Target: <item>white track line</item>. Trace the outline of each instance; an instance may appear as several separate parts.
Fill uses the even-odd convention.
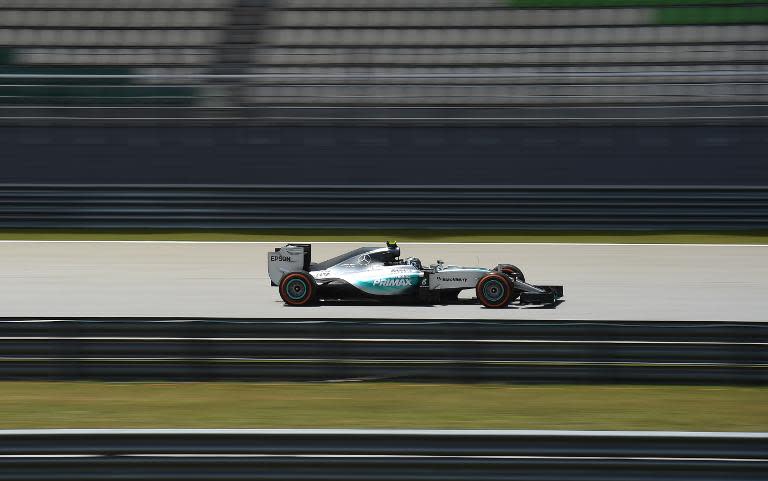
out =
[[[495,365],[554,366],[558,367],[567,366],[625,366],[658,367],[738,367],[760,369],[768,369],[768,365],[762,364],[729,363],[717,362],[657,362],[635,361],[576,361],[554,360],[492,360],[454,359],[395,359],[335,358],[267,358],[245,357],[198,357],[189,356],[185,357],[35,357],[0,357],[0,362],[70,362],[75,361],[85,363],[102,362],[125,363],[135,362],[144,363],[159,363],[197,361],[203,361],[213,363],[227,362],[268,364],[280,362],[285,363],[314,363],[329,362],[343,364],[349,363],[383,365],[392,364],[422,365],[426,364],[449,365]]]
[[[421,455],[399,454],[360,454],[356,455],[344,454],[298,454],[294,453],[276,454],[219,454],[191,453],[187,454],[179,453],[153,453],[139,454],[135,453],[115,454],[14,454],[0,455],[0,459],[42,459],[118,457],[133,458],[208,458],[212,459],[225,458],[305,458],[336,459],[459,459],[530,460],[553,460],[566,461],[583,460],[594,461],[598,460],[625,461],[667,461],[722,462],[738,463],[747,462],[768,462],[766,459],[754,458],[722,458],[700,457],[641,457],[619,456],[570,456],[484,455]]]
[[[760,342],[687,341],[656,341],[634,340],[573,340],[521,339],[451,339],[429,338],[337,338],[285,337],[215,337],[211,338],[195,337],[116,337],[86,336],[81,337],[61,336],[6,336],[0,337],[0,341],[113,341],[178,342],[331,342],[358,343],[487,343],[510,344],[615,344],[644,345],[729,345],[768,346],[768,343]]]
[[[348,429],[22,429],[0,430],[0,437],[7,436],[90,435],[121,435],[126,434],[151,435],[155,434],[186,435],[361,435],[373,435],[441,436],[448,435],[471,436],[565,436],[585,437],[602,436],[621,438],[653,437],[674,438],[739,438],[768,439],[768,432],[702,432],[680,431],[629,431],[581,430],[503,430],[457,429],[434,430],[426,429],[357,429]]]
[[[280,241],[251,241],[247,240],[237,241],[200,241],[178,240],[0,240],[0,244],[5,243],[63,243],[128,244],[238,244],[281,245],[291,243],[358,245],[374,244],[378,241],[314,241],[302,240]],[[701,243],[606,243],[552,242],[399,242],[400,245],[523,245],[535,246],[539,245],[552,246],[656,246],[705,247],[768,247],[768,244],[733,244]]]
[[[136,321],[156,324],[185,322],[192,323],[213,321],[225,324],[241,324],[253,321],[259,322],[264,321],[277,324],[315,324],[362,321],[368,324],[401,325],[413,325],[412,320],[407,318],[374,317],[370,318],[364,316],[337,318],[330,317],[326,318],[282,318],[276,321],[276,317],[215,317],[185,318],[141,316],[119,316],[93,316],[61,318],[26,318],[30,316],[0,316],[0,322],[21,324],[82,322],[86,323]],[[760,320],[743,320],[735,321],[728,319],[715,319],[701,320],[693,319],[681,321],[657,320],[623,320],[619,321],[593,320],[586,320],[582,318],[560,318],[562,319],[545,320],[549,326],[573,325],[590,326],[596,323],[603,323],[610,322],[612,327],[632,326],[632,323],[653,323],[662,324],[667,323],[664,329],[676,329],[687,328],[681,324],[694,323],[706,323],[704,327],[711,324],[728,324],[728,327],[750,327],[754,324],[767,323],[768,319]],[[501,319],[484,318],[472,319],[457,319],[453,318],[439,319],[430,318],[418,321],[420,325],[439,324],[500,324],[508,321]],[[543,322],[536,319],[528,319],[519,321],[519,325],[530,325],[530,322]],[[671,322],[680,325],[668,325]]]

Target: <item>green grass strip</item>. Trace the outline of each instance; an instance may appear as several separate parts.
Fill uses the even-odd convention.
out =
[[[711,24],[759,24],[768,23],[768,7],[761,7],[717,7],[695,8],[666,8],[658,10],[656,18],[657,23],[666,25]]]
[[[457,428],[734,431],[768,431],[768,388],[760,387],[526,385],[407,384],[387,383],[111,383],[89,382],[2,382],[0,386],[0,429],[41,428]]]
[[[395,240],[403,242],[557,242],[580,243],[628,243],[719,244],[768,244],[768,231],[739,233],[735,232],[637,232],[511,231],[397,230],[258,230],[236,231],[117,230],[113,231],[83,230],[0,230],[0,240],[75,241],[226,241],[252,242],[257,241],[283,242],[288,241],[315,241],[383,242],[387,240]]]
[[[614,7],[655,6],[698,5],[730,5],[753,4],[763,4],[768,3],[768,0],[505,0],[510,7],[529,8],[541,7],[568,8]]]

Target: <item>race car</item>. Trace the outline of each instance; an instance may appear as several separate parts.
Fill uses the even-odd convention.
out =
[[[506,308],[516,299],[521,304],[553,304],[563,297],[563,286],[539,286],[527,283],[523,272],[512,264],[500,264],[492,268],[474,267],[463,267],[446,264],[441,261],[426,267],[415,256],[400,260],[400,249],[395,242],[387,242],[386,247],[361,247],[319,263],[311,262],[311,244],[289,244],[268,253],[268,273],[272,285],[279,288],[280,296],[287,306],[309,306],[320,300],[337,300],[365,298],[394,303],[405,302],[415,302],[429,304],[444,304],[459,303],[459,293],[466,289],[475,289],[477,302],[488,308]]]

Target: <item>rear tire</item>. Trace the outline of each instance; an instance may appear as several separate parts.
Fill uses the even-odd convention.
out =
[[[480,279],[476,286],[476,294],[478,299],[482,305],[488,308],[506,308],[512,300],[514,292],[510,279],[504,273],[490,273]]]
[[[317,292],[317,285],[313,277],[308,273],[304,271],[298,271],[285,274],[281,279],[279,285],[280,296],[285,303],[290,306],[304,306],[312,304],[316,300]]]

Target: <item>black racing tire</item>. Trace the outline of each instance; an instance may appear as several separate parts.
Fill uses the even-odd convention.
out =
[[[291,306],[305,306],[313,304],[317,298],[317,284],[312,276],[303,270],[284,274],[279,283],[279,289],[280,295],[285,304]]]
[[[501,264],[498,268],[502,272],[508,276],[513,279],[518,279],[523,282],[525,282],[525,277],[521,269],[514,265],[510,264]]]
[[[496,269],[509,277],[512,284],[514,285],[514,280],[519,280],[525,283],[525,277],[521,269],[514,265],[510,264],[502,264]],[[515,288],[509,303],[514,302],[520,295],[521,291]]]
[[[481,304],[487,308],[506,308],[513,299],[515,293],[510,280],[506,275],[502,273],[492,272],[480,279],[476,286],[476,295]]]

